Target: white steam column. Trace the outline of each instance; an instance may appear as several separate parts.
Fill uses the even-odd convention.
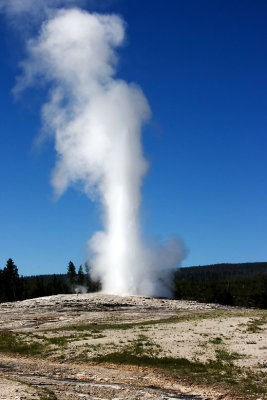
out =
[[[140,138],[142,125],[150,118],[150,109],[141,89],[137,86],[114,78],[117,59],[114,49],[122,44],[124,39],[124,23],[119,16],[93,14],[78,9],[54,10],[50,19],[43,23],[39,36],[27,42],[27,59],[22,62],[23,73],[17,82],[15,92],[19,92],[29,85],[47,82],[49,86],[49,101],[43,106],[42,113],[44,129],[54,136],[57,155],[56,163],[52,176],[52,183],[58,197],[62,194],[68,186],[81,181],[88,196],[101,201],[103,208],[103,223],[104,231],[95,233],[89,242],[93,277],[101,279],[104,292],[123,295],[130,294],[161,294],[159,288],[163,285],[159,278],[166,280],[170,270],[177,267],[184,254],[179,242],[174,238],[168,241],[166,246],[157,246],[153,251],[143,247],[140,240],[139,218],[138,212],[141,199],[140,190],[142,179],[147,169],[147,165],[143,155]]]

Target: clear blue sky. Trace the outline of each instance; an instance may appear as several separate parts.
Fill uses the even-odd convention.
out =
[[[143,141],[145,154],[150,163],[150,168],[142,189],[143,198],[141,216],[144,237],[157,236],[163,239],[176,233],[185,241],[189,254],[182,266],[227,262],[267,261],[267,17],[267,1],[245,0],[113,0],[101,2],[101,6],[84,7],[92,11],[120,14],[127,23],[127,42],[119,52],[120,59],[117,77],[136,82],[142,87],[154,113],[151,122],[144,131]],[[101,225],[98,206],[80,192],[70,188],[57,202],[53,202],[53,191],[49,181],[55,158],[53,143],[47,143],[39,150],[33,149],[33,143],[41,127],[39,112],[44,99],[44,92],[30,90],[15,103],[11,91],[19,71],[18,65],[24,54],[22,35],[8,26],[4,17],[0,15],[0,183],[0,267],[4,266],[8,258],[13,258],[21,274],[27,275],[65,272],[70,259],[78,266],[86,260],[86,241]]]

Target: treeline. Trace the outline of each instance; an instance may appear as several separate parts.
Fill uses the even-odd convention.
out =
[[[261,263],[227,264],[217,264],[205,266],[182,268],[175,272],[174,277],[174,299],[194,300],[207,303],[217,303],[225,305],[241,306],[248,307],[267,308],[267,263],[263,262]]]
[[[182,268],[176,271],[173,278],[173,295],[174,299],[194,300],[207,303],[218,303],[226,305],[263,308],[267,309],[267,262],[260,263],[228,264],[217,264],[205,266]],[[38,297],[60,294],[93,292],[101,290],[101,285],[99,281],[95,281],[91,277],[89,264],[85,264],[84,269],[81,264],[77,271],[74,264],[70,261],[67,267],[66,274],[42,275],[26,277],[20,276],[17,267],[10,258],[3,269],[0,269],[0,302],[4,302],[21,300]]]
[[[180,280],[200,281],[207,280],[218,280],[240,278],[249,278],[253,277],[257,275],[267,275],[267,262],[256,262],[254,263],[228,263],[214,264],[202,266],[193,266],[184,268],[180,268],[176,273],[176,278]]]
[[[14,263],[14,261],[10,258],[3,269],[0,269],[0,302],[5,302],[22,300],[39,297],[61,294],[66,294],[82,292],[92,292],[100,290],[101,286],[99,281],[94,281],[90,275],[90,267],[85,263],[85,273],[82,266],[80,266],[77,272],[74,264],[70,261],[68,265],[66,274],[41,275],[25,277],[19,275],[18,268]]]

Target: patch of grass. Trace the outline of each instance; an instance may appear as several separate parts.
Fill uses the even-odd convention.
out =
[[[232,368],[231,364],[227,369],[220,361],[216,360],[210,360],[206,363],[199,362],[198,360],[192,361],[184,358],[164,357],[151,357],[147,355],[140,355],[134,354],[128,350],[125,350],[120,352],[116,352],[93,358],[92,361],[101,363],[105,362],[117,364],[137,365],[139,366],[157,368],[170,371],[176,373],[192,377],[195,376],[200,375],[207,378],[216,371],[218,372],[223,371],[223,375],[229,375],[230,378],[233,375],[228,371]]]
[[[137,339],[132,341],[128,347],[127,345],[127,348],[132,354],[137,355],[147,354],[148,351],[149,353],[153,352],[154,343],[146,336],[142,334],[140,335],[139,335]]]
[[[162,357],[151,357],[145,354],[134,354],[127,349],[120,352],[115,352],[101,356],[95,357],[90,360],[99,363],[106,363],[130,365],[135,365],[143,367],[157,368],[158,369],[174,375],[177,379],[181,378],[186,379],[191,383],[210,384],[220,384],[225,388],[247,395],[256,394],[267,394],[267,379],[264,380],[262,375],[253,374],[233,365],[232,360],[238,358],[235,353],[230,354],[225,352],[221,352],[216,360],[210,360],[204,364],[197,360],[191,361],[184,358]]]
[[[159,354],[161,350],[161,346],[160,345],[155,343],[148,337],[143,334],[139,334],[137,338],[133,340],[130,340],[127,345],[123,347],[123,351],[131,354],[137,356],[147,355],[151,356],[155,356]]]
[[[99,338],[97,337],[93,337],[91,333],[90,334],[86,333],[75,333],[75,334],[59,336],[57,335],[50,337],[44,336],[48,333],[45,331],[43,336],[38,335],[34,335],[28,334],[35,338],[39,340],[40,340],[47,345],[53,345],[59,347],[59,348],[66,347],[68,343],[69,343],[90,338]]]
[[[49,343],[53,345],[55,345],[59,347],[65,347],[69,340],[68,340],[69,338],[64,336],[62,337],[57,337],[49,338],[45,338],[45,340]]]
[[[66,347],[67,343],[73,340],[77,340],[77,338],[72,336],[70,337],[67,336],[53,337],[48,338],[44,336],[29,333],[25,334],[24,332],[21,333],[5,330],[0,332],[0,352],[5,353],[16,353],[28,356],[39,356],[44,355],[48,356],[54,352],[54,348],[50,346],[55,346],[58,348],[62,348]]]
[[[124,351],[111,353],[101,356],[92,358],[92,361],[99,362],[108,362],[116,364],[122,364],[143,366],[148,367],[152,367],[164,369],[175,370],[182,370],[186,373],[190,371],[198,372],[206,369],[204,365],[200,363],[192,362],[184,358],[176,358],[168,357],[160,358],[150,357],[147,355],[141,355],[133,354],[131,351],[125,350]]]
[[[92,337],[93,339],[97,339],[106,337],[107,336],[100,333],[98,334],[93,334]]]
[[[259,363],[258,366],[260,368],[267,368],[267,362],[262,362],[264,363]]]
[[[26,341],[19,337],[19,335],[11,332],[7,330],[0,332],[0,352],[5,353],[18,353],[23,355],[27,355],[34,356],[42,354],[45,348],[44,344],[34,341]]]
[[[256,333],[261,331],[262,330],[261,326],[267,323],[267,320],[266,315],[264,315],[260,318],[257,318],[249,321],[247,324],[247,331],[250,333]]]
[[[40,400],[57,400],[57,398],[55,394],[52,390],[46,388],[42,388],[43,392],[38,392],[38,397],[39,395]],[[44,392],[46,393],[43,393]]]
[[[211,339],[210,338],[210,343],[215,344],[222,344],[222,338],[218,337],[215,338]]]
[[[217,349],[216,351],[216,355],[217,361],[222,362],[220,363],[225,363],[232,364],[233,361],[239,359],[243,357],[242,355],[236,352],[234,352],[230,353],[223,349]]]

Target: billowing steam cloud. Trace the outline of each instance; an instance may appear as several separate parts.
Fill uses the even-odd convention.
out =
[[[54,133],[57,159],[52,176],[52,183],[58,196],[64,192],[70,184],[81,182],[88,196],[94,199],[99,197],[103,207],[103,219],[104,231],[95,233],[89,242],[93,278],[100,278],[105,292],[117,294],[162,294],[162,280],[167,281],[170,270],[176,268],[184,255],[184,248],[176,238],[172,238],[163,245],[147,248],[141,244],[138,212],[141,198],[140,189],[143,177],[147,170],[147,164],[143,155],[140,138],[142,125],[150,118],[150,108],[144,95],[139,87],[114,78],[117,59],[114,49],[122,44],[124,39],[124,22],[119,16],[93,14],[77,9],[62,9],[54,12],[53,17],[44,23],[38,37],[29,41],[27,47],[28,57],[21,65],[24,73],[18,80],[15,91],[19,92],[27,86],[43,81],[48,83],[50,91],[49,101],[43,107],[42,114],[45,127]]]

